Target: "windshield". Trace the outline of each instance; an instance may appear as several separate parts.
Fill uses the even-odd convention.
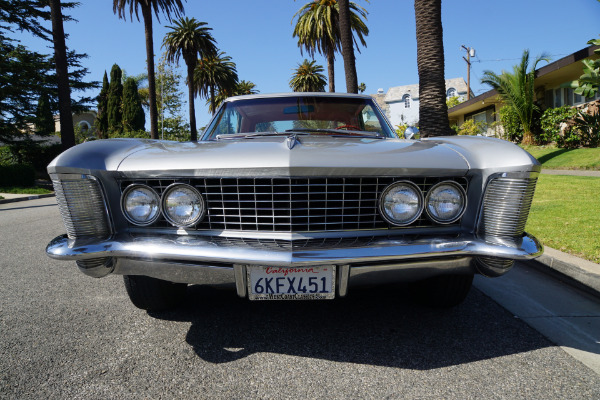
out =
[[[357,135],[358,132],[375,136],[391,137],[395,136],[371,99],[358,98],[306,96],[291,96],[287,97],[257,98],[237,100],[225,103],[206,130],[204,140],[218,139],[247,135],[251,137],[257,134],[288,134],[295,132],[306,134],[329,135]]]

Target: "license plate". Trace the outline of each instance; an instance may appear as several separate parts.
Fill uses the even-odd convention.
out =
[[[295,268],[279,267],[251,266],[247,266],[248,295],[250,300],[314,300],[331,299],[335,298],[335,266],[328,265],[328,266],[294,267]]]

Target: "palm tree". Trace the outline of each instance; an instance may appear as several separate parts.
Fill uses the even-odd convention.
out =
[[[154,61],[153,42],[152,11],[160,21],[160,12],[164,13],[170,22],[171,15],[178,16],[183,13],[184,9],[181,0],[113,0],[113,13],[118,14],[119,18],[126,19],[128,13],[132,20],[134,14],[139,22],[139,10],[140,8],[144,23],[147,59],[149,99],[149,108],[151,131],[151,137],[158,140],[158,125],[157,121],[158,117],[156,101],[156,93]]]
[[[215,56],[209,56],[199,59],[196,67],[194,73],[195,88],[197,93],[211,102],[209,108],[213,115],[216,110],[216,95],[217,91],[232,91],[238,83],[238,77],[235,63],[231,61],[231,56],[226,56],[224,52],[220,52]]]
[[[498,92],[506,106],[511,107],[518,117],[524,132],[522,143],[528,145],[533,143],[533,138],[532,129],[534,112],[540,110],[535,103],[535,95],[534,84],[537,64],[542,61],[549,61],[549,58],[545,53],[537,57],[529,70],[529,50],[524,50],[520,64],[514,66],[512,73],[505,71],[498,75],[491,71],[487,70],[483,73],[482,83],[489,85]]]
[[[416,21],[417,53],[417,59],[419,79],[419,94],[420,98],[419,111],[419,124],[422,137],[450,135],[454,133],[449,125],[446,101],[446,93],[444,71],[443,33],[441,18],[441,0],[415,0],[414,5]]]
[[[71,102],[66,45],[63,24],[62,6],[60,0],[50,0],[49,5],[51,10],[52,30],[53,39],[58,92],[60,123],[61,139],[62,149],[65,150],[75,145],[75,139],[71,106]]]
[[[216,55],[217,51],[215,41],[210,32],[211,28],[207,27],[205,22],[200,22],[193,18],[190,19],[186,17],[175,21],[174,26],[169,26],[170,30],[163,40],[163,46],[166,50],[166,57],[168,62],[178,62],[181,55],[184,59],[187,69],[188,99],[191,136],[192,141],[197,141],[197,130],[196,125],[194,100],[196,87],[195,85],[194,72],[197,64],[198,56],[207,57]]]
[[[306,59],[301,63],[299,63],[289,83],[290,86],[294,92],[324,92],[327,83],[325,75],[323,73],[323,67],[316,64],[316,60],[309,61]]]
[[[355,60],[354,48],[352,38],[349,0],[339,0],[340,39],[342,50],[342,54],[344,61],[344,66],[346,82],[346,89],[348,93],[358,93],[358,83]]]
[[[340,51],[339,7],[337,0],[316,0],[306,4],[294,15],[293,19],[299,16],[293,32],[293,37],[298,37],[298,45],[301,50],[306,50],[309,56],[313,58],[317,51],[326,57],[327,61],[329,84],[329,92],[335,92],[335,83],[334,68],[335,52]],[[370,32],[365,23],[367,11],[350,1],[350,23],[351,27],[363,46],[367,46],[364,38]],[[353,43],[358,47],[356,36]]]
[[[214,103],[215,110],[212,109],[212,103],[210,99],[207,100],[207,104],[210,112],[214,113],[225,100],[229,97],[243,95],[256,94],[260,92],[255,88],[256,86],[253,82],[242,80],[237,84],[233,90],[219,90],[215,96]]]

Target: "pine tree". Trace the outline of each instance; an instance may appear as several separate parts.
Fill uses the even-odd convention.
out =
[[[55,123],[52,111],[48,94],[44,93],[40,96],[36,110],[35,123],[35,134],[42,136],[47,136],[55,132]]]
[[[101,92],[98,97],[98,110],[97,117],[95,123],[96,128],[99,138],[103,139],[108,137],[108,102],[109,84],[107,74],[105,70],[104,74]]]
[[[125,80],[123,88],[122,113],[122,126],[125,132],[130,132],[139,131],[144,129],[145,121],[145,115],[141,103],[138,92],[137,84],[134,78],[130,77]]]
[[[122,130],[122,113],[121,108],[122,102],[123,86],[121,82],[122,76],[122,71],[118,65],[114,64],[111,69],[107,103],[107,112],[108,132],[111,134],[120,133]]]

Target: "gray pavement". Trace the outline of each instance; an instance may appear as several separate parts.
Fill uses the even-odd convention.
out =
[[[481,291],[475,287],[462,305],[447,311],[427,309],[411,302],[402,286],[355,289],[346,298],[322,302],[285,302],[255,303],[236,298],[234,289],[197,285],[190,286],[185,306],[172,312],[149,314],[131,306],[119,276],[95,279],[82,275],[74,264],[52,260],[43,253],[46,242],[64,231],[54,199],[43,199],[0,206],[0,399],[126,399],[130,398],[171,399],[299,399],[312,398],[349,399],[600,399],[600,376],[559,347]],[[533,320],[545,318],[539,311],[524,316]],[[535,279],[527,276],[519,281],[531,282]],[[580,313],[568,317],[582,318]]]

